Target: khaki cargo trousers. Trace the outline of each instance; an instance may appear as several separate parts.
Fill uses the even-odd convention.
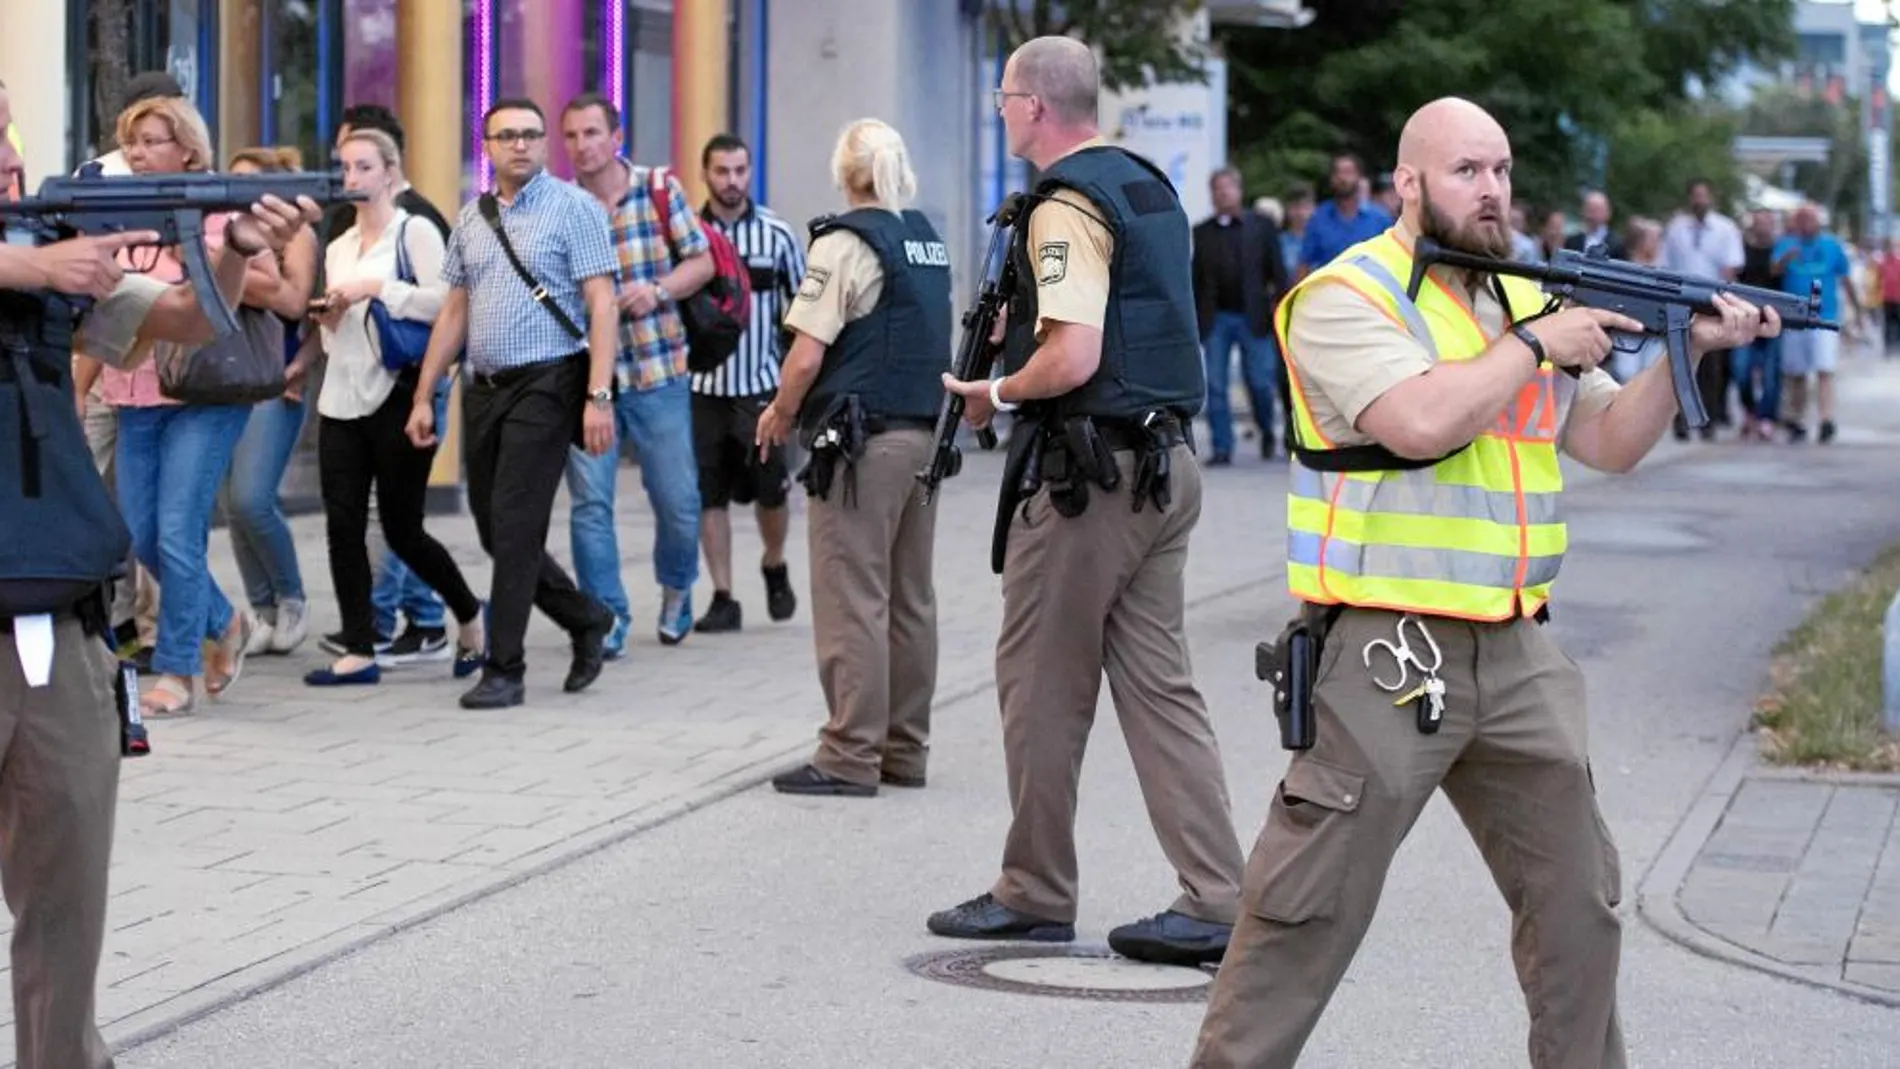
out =
[[[1192,1066],[1196,1069],[1284,1069],[1292,1066],[1354,955],[1374,913],[1392,856],[1435,791],[1442,788],[1473,837],[1512,915],[1512,955],[1529,1014],[1528,1063],[1536,1069],[1622,1069],[1626,1060],[1615,1003],[1620,944],[1618,855],[1596,804],[1588,762],[1584,676],[1538,624],[1524,619],[1492,625],[1431,617],[1426,623],[1444,656],[1445,716],[1436,735],[1418,733],[1412,706],[1398,707],[1372,680],[1397,676],[1391,660],[1377,651],[1369,670],[1361,653],[1370,639],[1394,640],[1397,613],[1352,608],[1341,615],[1327,640],[1315,680],[1316,745],[1293,757],[1247,865],[1240,918],[1215,982]]]
[[[1072,924],[1076,916],[1079,878],[1074,837],[1078,780],[1105,674],[1154,830],[1178,878],[1181,894],[1170,907],[1197,919],[1231,924],[1236,913],[1242,862],[1218,745],[1205,704],[1192,678],[1184,624],[1184,572],[1190,537],[1203,503],[1200,466],[1184,444],[1170,455],[1172,501],[1165,513],[1148,504],[1137,514],[1130,506],[1136,454],[1117,450],[1122,486],[1111,494],[1091,485],[1088,509],[1072,519],[1055,512],[1047,485],[1021,507],[1013,519],[1003,577],[1004,617],[997,647],[996,667],[1012,815],[999,878],[991,892],[1002,905],[1040,918]]]
[[[930,719],[938,666],[938,641],[933,579],[935,505],[927,502],[916,474],[927,464],[934,442],[930,431],[894,428],[869,439],[852,472],[839,469],[826,499],[810,498],[808,520],[813,627],[819,675],[830,713],[811,764],[824,774],[862,785],[877,786],[881,773],[902,779],[926,776]]]
[[[107,917],[107,879],[119,776],[120,742],[114,687],[115,662],[98,637],[88,636],[75,620],[55,622],[52,672],[46,687],[27,688],[13,634],[0,631],[0,887],[14,922],[11,946],[12,988],[18,1069],[106,1069],[113,1064],[95,1023],[95,987]]]

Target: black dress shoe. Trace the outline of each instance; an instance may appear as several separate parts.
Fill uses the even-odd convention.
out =
[[[779,775],[772,780],[773,787],[779,792],[794,794],[869,797],[875,796],[879,791],[876,785],[859,784],[831,776],[808,764],[793,771]]]
[[[926,778],[924,774],[908,775],[901,775],[885,770],[880,772],[880,783],[903,788],[923,788],[926,784]]]
[[[1199,920],[1170,909],[1158,915],[1118,927],[1109,932],[1108,941],[1111,949],[1125,957],[1151,963],[1193,967],[1221,962],[1232,931],[1231,925]]]
[[[563,686],[564,692],[575,693],[584,689],[598,678],[605,661],[605,641],[615,626],[615,619],[610,612],[593,625],[573,634],[573,657],[570,669]]]
[[[926,927],[934,934],[953,938],[1032,941],[1037,942],[1072,942],[1075,937],[1073,924],[1039,918],[1013,910],[997,901],[991,893],[984,893],[976,898],[929,916]]]
[[[495,673],[486,673],[478,684],[461,697],[460,703],[463,708],[477,710],[498,709],[521,705],[525,699],[525,686],[523,680]]]

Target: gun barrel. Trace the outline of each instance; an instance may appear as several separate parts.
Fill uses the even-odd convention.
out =
[[[245,210],[268,194],[290,202],[306,196],[320,205],[367,200],[367,194],[347,190],[341,174],[328,172],[297,172],[252,175],[190,174],[141,175],[83,178],[62,176],[45,179],[35,196],[0,205],[0,215],[53,216],[195,210],[209,212]]]

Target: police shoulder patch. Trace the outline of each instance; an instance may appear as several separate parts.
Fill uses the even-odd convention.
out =
[[[801,283],[797,292],[797,300],[815,303],[823,293],[831,275],[830,269],[823,267],[810,267]]]
[[[1066,276],[1068,253],[1068,241],[1048,241],[1040,244],[1037,251],[1038,277],[1038,285],[1051,285],[1061,282]]]

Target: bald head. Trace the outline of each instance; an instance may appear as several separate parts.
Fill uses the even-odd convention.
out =
[[[1508,140],[1503,129],[1491,115],[1478,105],[1461,98],[1444,97],[1427,104],[1415,111],[1402,129],[1399,144],[1398,159],[1399,165],[1430,169],[1475,142],[1488,142],[1505,145],[1508,154]]]
[[[1095,122],[1100,88],[1098,66],[1091,50],[1081,42],[1064,36],[1044,36],[1029,40],[1016,50],[1009,61],[1007,75],[1016,90],[1039,98],[1060,124],[1071,125]]]
[[[1448,97],[1433,101],[1414,112],[1402,129],[1394,184],[1402,202],[1402,220],[1413,230],[1446,246],[1482,255],[1505,256],[1511,251],[1511,155],[1508,137],[1500,124],[1481,107],[1460,98]]]

